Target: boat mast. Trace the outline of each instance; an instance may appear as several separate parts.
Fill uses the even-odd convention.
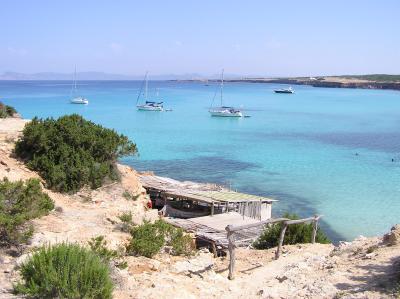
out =
[[[75,68],[73,78],[72,86],[71,91],[71,95],[69,96],[73,97],[76,96],[76,65]]]
[[[76,64],[75,66],[74,79],[74,90],[76,93]]]
[[[223,105],[223,92],[224,76],[224,69],[222,69],[221,80],[220,94],[221,108]]]
[[[145,99],[147,102],[148,88],[148,72],[146,72],[145,81]]]

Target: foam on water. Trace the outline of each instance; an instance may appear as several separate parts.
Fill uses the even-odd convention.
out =
[[[80,113],[85,117],[126,134],[138,144],[140,157],[127,157],[121,161],[141,170],[153,170],[159,174],[175,178],[226,184],[245,192],[274,197],[280,201],[274,208],[274,213],[279,214],[285,211],[295,212],[303,216],[318,213],[325,215],[323,224],[333,239],[351,239],[360,234],[371,235],[382,233],[388,230],[392,224],[400,222],[400,93],[396,91],[315,88],[306,86],[296,86],[296,93],[292,95],[273,94],[273,89],[281,86],[270,84],[257,84],[227,83],[225,90],[225,104],[243,106],[252,117],[244,119],[223,119],[210,117],[207,109],[215,92],[215,86],[205,86],[199,83],[151,82],[150,87],[158,88],[167,108],[173,108],[172,112],[157,113],[136,111],[135,106],[137,94],[141,82],[101,82],[91,81],[81,82],[78,89],[91,101],[88,106],[69,105],[70,86],[64,82],[0,82],[0,97],[5,102],[16,107],[25,118],[58,116],[68,113]]]

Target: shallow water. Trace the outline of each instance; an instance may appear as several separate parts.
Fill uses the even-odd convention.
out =
[[[85,117],[126,134],[137,143],[141,156],[125,158],[121,161],[141,170],[153,170],[158,174],[180,179],[221,183],[242,191],[272,197],[279,200],[272,210],[276,216],[287,210],[305,216],[316,213],[324,215],[323,226],[334,240],[353,238],[361,234],[370,235],[380,234],[388,230],[392,224],[400,222],[400,91],[317,88],[295,85],[296,93],[292,95],[272,93],[274,88],[283,87],[276,84],[256,84],[228,83],[225,87],[225,104],[243,106],[251,117],[242,119],[211,118],[207,111],[215,92],[216,85],[205,86],[199,83],[150,82],[150,88],[157,88],[167,108],[172,108],[173,112],[139,112],[135,108],[137,94],[141,82],[122,82],[92,81],[80,82],[79,89],[90,101],[89,106],[69,105],[70,82],[26,82],[0,82],[0,97],[5,103],[15,106],[25,118],[59,116],[68,113],[80,113]]]

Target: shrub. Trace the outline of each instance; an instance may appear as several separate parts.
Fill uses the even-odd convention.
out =
[[[172,246],[173,253],[177,255],[186,254],[184,255],[189,255],[193,252],[192,243],[192,239],[189,235],[185,235],[182,229],[176,228],[162,220],[158,220],[153,224],[147,222],[131,230],[132,239],[127,247],[127,253],[145,256],[151,258],[160,251],[163,246],[167,245]]]
[[[37,298],[93,298],[103,299],[112,298],[113,285],[109,275],[109,271],[108,267],[96,254],[89,250],[76,244],[68,244],[65,243],[52,246],[44,246],[34,253],[26,262],[22,264],[20,270],[23,281],[15,286],[16,293],[23,294]]]
[[[117,267],[121,269],[123,269],[127,267],[127,263],[123,258],[123,253],[116,250],[111,250],[107,248],[107,241],[106,241],[104,236],[98,236],[93,238],[87,243],[92,251],[102,259],[102,261],[108,264],[111,262]]]
[[[171,235],[170,245],[172,246],[174,254],[179,255],[184,255],[188,256],[192,254],[193,250],[192,241],[192,237],[189,235],[184,233],[183,229],[179,228],[176,228]]]
[[[48,214],[48,212],[54,208],[54,204],[47,194],[42,192],[39,180],[35,179],[30,179],[26,181],[11,182],[5,178],[0,181],[0,247],[14,245],[18,245],[27,241],[31,236],[33,232],[33,228],[29,224],[29,220]]]
[[[1,102],[0,103],[0,118],[5,118],[14,116],[17,112],[15,108],[11,106],[6,105]]]
[[[125,199],[129,200],[132,199],[132,196],[130,192],[126,190],[125,190],[122,195]]]
[[[116,162],[119,157],[137,153],[136,145],[130,141],[126,136],[117,134],[114,130],[110,130],[86,120],[78,115],[63,116],[56,120],[52,118],[42,119],[35,118],[25,126],[22,138],[16,143],[15,154],[27,162],[28,167],[38,172],[45,180],[48,187],[54,190],[62,192],[75,192],[85,185],[95,188],[99,187],[107,180],[115,180],[119,178]]]
[[[289,225],[286,231],[284,240],[283,245],[291,244],[306,243],[310,243],[313,229],[312,224],[302,223],[300,224]],[[252,245],[257,249],[265,249],[274,247],[278,246],[279,239],[281,230],[283,226],[282,222],[281,223],[273,224],[265,229],[261,235]],[[316,238],[316,243],[330,243],[330,241],[325,234],[325,233],[318,228]],[[293,219],[299,219],[298,215],[285,213],[283,216],[284,218]]]
[[[118,216],[119,219],[121,220],[122,224],[121,230],[125,232],[129,232],[133,224],[133,217],[131,212],[129,211],[130,212],[125,212]]]
[[[104,262],[108,263],[112,260],[118,257],[118,252],[115,250],[110,250],[106,247],[107,243],[104,237],[105,236],[99,236],[92,238],[88,243],[88,244],[91,250],[101,258]]]
[[[131,232],[132,238],[130,242],[127,247],[127,253],[139,255],[151,258],[152,257],[161,250],[165,243],[165,238],[164,234],[156,224],[145,223],[141,225],[132,229]]]
[[[126,200],[131,200],[135,201],[139,198],[141,194],[140,193],[136,195],[132,195],[129,191],[125,190],[122,195]]]

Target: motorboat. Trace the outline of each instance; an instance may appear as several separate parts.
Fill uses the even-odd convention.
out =
[[[278,89],[274,90],[275,93],[280,93],[289,94],[293,94],[295,92],[293,88],[292,90],[292,87],[288,87],[290,88]]]

